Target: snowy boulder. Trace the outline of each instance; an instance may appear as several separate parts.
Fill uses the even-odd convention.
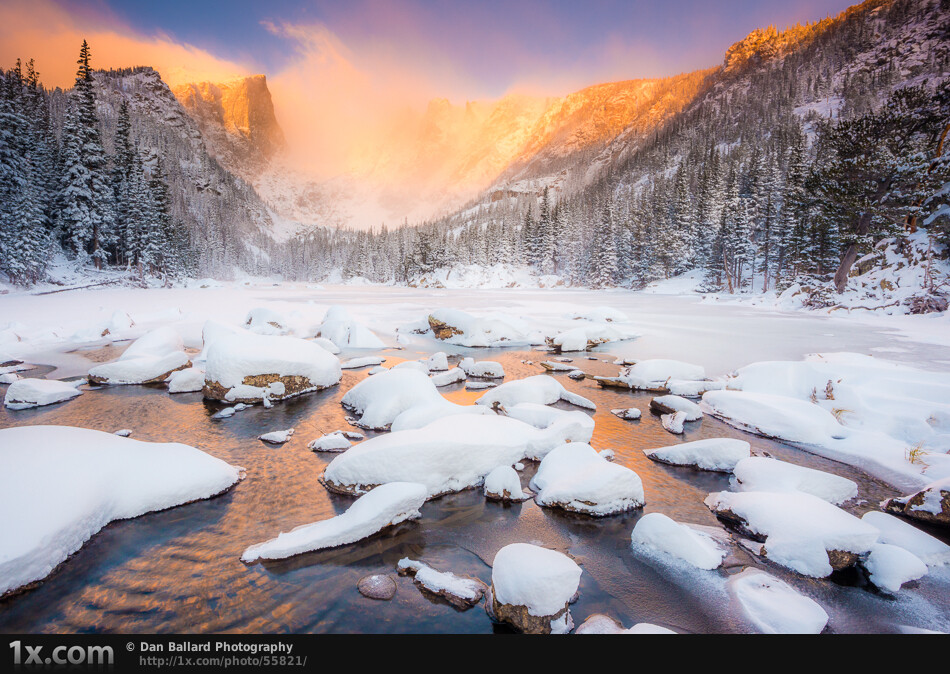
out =
[[[847,429],[840,425],[832,413],[810,402],[778,395],[727,390],[706,392],[701,400],[710,408],[713,415],[735,426],[763,436],[799,443],[821,445],[847,436]]]
[[[666,431],[675,434],[682,434],[684,431],[684,425],[687,420],[687,412],[676,412],[672,414],[665,414],[661,416],[661,424]]]
[[[560,333],[547,341],[548,345],[556,352],[573,352],[589,350],[603,344],[623,340],[632,339],[640,335],[628,329],[623,329],[605,324],[587,324]]]
[[[289,441],[293,435],[295,429],[291,428],[289,429],[269,432],[259,436],[259,439],[270,444],[283,444]]]
[[[26,426],[0,430],[0,510],[17,516],[0,518],[0,595],[44,578],[108,523],[214,496],[227,490],[242,478],[242,469],[232,466],[197,449],[183,444],[143,442],[95,430],[58,426]]]
[[[13,372],[9,372],[5,373],[0,373],[0,384],[10,384],[17,381],[22,378],[17,373]]]
[[[90,384],[103,385],[107,384],[114,385],[147,384],[160,383],[164,381],[174,372],[188,368],[192,365],[188,355],[183,350],[183,342],[179,334],[171,328],[164,327],[150,331],[131,344],[116,361],[95,366],[88,371],[88,380]]]
[[[868,555],[860,562],[868,574],[868,579],[877,587],[892,594],[898,592],[903,584],[920,578],[927,574],[928,570],[926,564],[911,552],[899,546],[883,543],[879,543],[872,546]]]
[[[341,432],[333,432],[335,433],[326,434],[309,442],[307,447],[313,451],[334,452],[341,452],[349,449],[352,445],[351,441]]]
[[[552,450],[543,458],[537,472],[530,482],[530,487],[537,492],[536,501],[541,506],[556,507],[573,512],[597,516],[606,516],[642,507],[644,503],[644,495],[642,483],[638,475],[630,469],[607,460],[586,443],[572,442]]]
[[[355,321],[342,306],[333,306],[328,309],[322,322],[316,331],[315,336],[328,339],[339,348],[360,348],[377,349],[385,347],[384,343],[368,329]]]
[[[208,349],[203,393],[206,398],[230,402],[254,402],[265,398],[281,399],[327,388],[338,383],[342,374],[339,361],[336,357],[309,341],[287,336],[266,336],[247,333],[233,334],[215,340]]]
[[[623,408],[619,409],[612,409],[611,413],[620,418],[626,420],[638,420],[641,418],[642,414],[641,410],[637,408]]]
[[[495,315],[484,317],[477,317],[457,309],[442,308],[434,311],[426,319],[435,338],[455,345],[471,347],[489,347],[508,342],[528,342],[528,328],[523,322],[504,315]]]
[[[568,605],[577,592],[582,571],[578,565],[564,554],[529,544],[516,543],[504,547],[496,553],[492,566],[492,596],[491,613],[496,620],[508,623],[521,632],[537,634],[568,633],[572,626]]]
[[[591,634],[677,634],[673,630],[649,623],[638,623],[630,628],[626,629],[615,619],[603,614],[592,614],[574,631],[574,635]]]
[[[586,433],[582,432],[575,433],[572,438],[572,442],[589,442],[592,437],[595,426],[594,419],[586,413],[578,410],[565,410],[555,407],[534,403],[520,403],[505,409],[506,416],[525,422],[539,429],[545,429],[562,422],[574,422],[581,429],[586,429]]]
[[[436,374],[431,377],[432,382],[438,387],[442,387],[461,382],[466,381],[466,376],[464,372],[461,368],[456,367],[449,370]]]
[[[391,370],[373,376],[360,382],[344,395],[341,402],[345,409],[360,415],[359,424],[363,428],[380,429],[387,428],[400,413],[416,405],[431,403],[442,398],[430,378],[421,372],[404,368]]]
[[[689,564],[700,569],[711,570],[720,566],[728,551],[723,541],[724,536],[717,538],[712,535],[710,528],[680,523],[658,512],[645,515],[639,519],[631,535],[631,541],[634,548],[640,547],[659,552],[684,561]]]
[[[427,375],[429,374],[428,367],[424,363],[414,360],[412,361],[403,361],[393,366],[393,369],[409,369],[417,371]]]
[[[297,527],[288,532],[280,533],[276,538],[247,548],[240,559],[247,563],[262,559],[280,559],[307,552],[349,544],[366,538],[386,528],[421,516],[419,509],[426,500],[426,489],[422,484],[394,482],[379,487],[358,499],[342,514],[332,518]]]
[[[390,430],[397,431],[419,429],[439,419],[462,414],[469,415],[495,415],[494,411],[489,408],[475,405],[462,405],[454,403],[440,396],[437,400],[427,403],[416,405],[402,412],[395,418],[390,426]]]
[[[477,362],[472,358],[466,357],[459,363],[459,367],[465,372],[467,376],[485,378],[500,379],[505,377],[505,373],[502,365],[495,361],[481,361]]]
[[[364,493],[377,485],[397,481],[417,482],[426,485],[429,498],[481,485],[486,475],[500,465],[511,465],[525,458],[540,459],[553,449],[588,433],[587,429],[571,420],[565,420],[542,430],[511,418],[491,414],[487,415],[460,415],[439,419],[420,429],[397,431],[369,439],[335,458],[324,470],[324,485],[332,491],[350,494]]]
[[[415,583],[423,593],[446,601],[458,610],[466,610],[478,604],[485,595],[488,589],[487,585],[478,579],[457,575],[450,572],[441,572],[436,570],[420,561],[403,558],[397,564],[397,569],[400,575],[412,576]]]
[[[877,529],[839,508],[811,494],[793,492],[720,492],[710,494],[705,501],[707,506],[723,521],[743,535],[764,543],[763,550],[768,558],[803,575],[814,577],[826,577],[834,571],[850,567],[877,542],[879,534]]]
[[[276,335],[285,334],[289,331],[287,326],[287,322],[282,315],[270,309],[261,307],[250,310],[245,320],[245,327],[251,331],[260,334],[271,334]]]
[[[908,496],[890,499],[882,504],[885,511],[926,522],[950,527],[950,477],[933,483],[921,490]]]
[[[205,378],[205,371],[196,367],[191,367],[173,373],[168,379],[168,389],[169,393],[174,393],[197,392],[203,389]]]
[[[495,468],[485,477],[483,490],[487,500],[506,502],[520,502],[529,498],[522,489],[520,479],[516,471],[510,466],[506,465]]]
[[[838,505],[857,496],[858,490],[856,483],[848,479],[829,473],[765,457],[746,457],[737,463],[733,471],[735,478],[735,486],[738,491],[755,491],[772,492],[799,491],[816,496],[833,504]]]
[[[74,398],[83,393],[77,388],[83,381],[71,382],[66,382],[55,380],[24,378],[13,382],[7,389],[4,399],[4,404],[8,409],[19,410],[53,404]]]
[[[709,438],[665,447],[644,450],[644,454],[650,459],[658,462],[676,466],[687,466],[707,471],[726,472],[731,472],[738,462],[750,456],[751,447],[749,443],[742,440],[727,438]]]
[[[754,568],[749,568],[729,578],[727,584],[730,592],[738,602],[745,616],[759,632],[767,634],[819,634],[827,624],[829,617],[822,607],[815,601],[801,594],[785,582],[769,574]]]
[[[439,372],[449,370],[449,366],[446,353],[442,352],[437,352],[428,358],[424,363],[427,368],[430,372]]]
[[[658,397],[652,399],[650,405],[651,412],[660,415],[671,415],[680,412],[684,414],[684,421],[695,421],[701,419],[703,415],[699,405],[682,397],[674,395],[666,395]]]
[[[507,382],[487,392],[474,402],[479,405],[492,406],[499,405],[505,408],[526,402],[547,405],[552,404],[561,400],[588,409],[596,409],[595,404],[589,400],[564,388],[555,378],[545,375],[536,375],[524,379]]]
[[[862,520],[875,527],[880,533],[879,542],[898,546],[912,553],[929,566],[938,566],[950,564],[950,546],[938,539],[910,524],[896,517],[881,512],[869,511],[862,516]]]

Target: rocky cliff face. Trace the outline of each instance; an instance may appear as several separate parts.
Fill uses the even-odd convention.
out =
[[[184,108],[197,123],[214,157],[231,171],[251,182],[285,146],[284,136],[276,117],[265,75],[255,75],[219,83],[204,82],[181,85],[174,88],[173,93]]]

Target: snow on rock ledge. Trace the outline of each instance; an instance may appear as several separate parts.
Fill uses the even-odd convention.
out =
[[[483,416],[461,415],[439,419],[420,429],[398,431],[369,439],[334,458],[326,468],[323,476],[325,486],[332,491],[350,494],[364,493],[377,485],[398,481],[418,482],[426,486],[429,498],[481,485],[486,475],[500,465],[511,465],[525,458],[541,458],[555,448],[589,432],[573,420],[565,420],[541,430],[517,420],[492,414]]]
[[[829,617],[822,607],[811,599],[801,594],[785,582],[769,574],[754,568],[748,568],[728,580],[728,588],[740,605],[746,617],[759,632],[767,634],[819,634],[827,624]]]
[[[586,443],[573,442],[554,449],[545,456],[529,486],[538,493],[536,501],[539,505],[560,508],[573,512],[597,516],[606,516],[642,507],[644,503],[644,495],[642,483],[638,475],[630,469],[607,460]]]
[[[744,535],[764,543],[763,549],[768,558],[803,575],[814,577],[826,577],[834,571],[850,567],[877,542],[879,534],[877,529],[839,508],[813,495],[799,492],[720,492],[710,494],[704,502],[721,519]]]
[[[358,499],[342,514],[332,518],[297,527],[290,531],[281,533],[274,539],[247,548],[240,559],[247,563],[262,559],[280,559],[307,552],[349,544],[364,539],[390,526],[421,516],[419,509],[426,500],[426,488],[421,484],[401,482],[394,482],[379,487]]]
[[[701,440],[683,443],[666,447],[643,450],[648,458],[658,462],[676,466],[686,466],[708,471],[723,472],[731,472],[737,463],[750,456],[751,447],[749,443],[743,440],[728,438],[710,438]]]
[[[18,410],[53,404],[74,398],[83,393],[77,387],[83,383],[82,381],[70,382],[29,378],[15,380],[8,388],[4,398],[4,404],[7,408]]]
[[[950,477],[933,483],[921,490],[908,496],[890,499],[883,504],[883,508],[888,512],[930,523],[946,526],[950,526]]]
[[[577,592],[582,571],[580,567],[564,554],[529,544],[515,543],[504,547],[496,554],[492,567],[492,597],[491,612],[496,620],[509,623],[521,632],[538,634],[567,633],[572,626],[568,604]]]
[[[211,497],[226,491],[243,477],[241,469],[184,444],[143,442],[95,430],[60,426],[26,426],[0,430],[0,510],[18,515],[0,519],[0,595],[44,578],[108,523]]]
[[[208,348],[203,395],[208,398],[230,402],[254,402],[264,398],[281,399],[330,387],[338,383],[342,374],[339,359],[317,345],[305,340],[286,336],[264,336],[247,332],[243,334],[233,334],[216,339]]]
[[[412,576],[420,591],[443,599],[459,610],[466,610],[478,604],[489,588],[480,580],[463,576],[458,576],[450,572],[440,572],[419,561],[403,558],[397,564],[398,574]]]

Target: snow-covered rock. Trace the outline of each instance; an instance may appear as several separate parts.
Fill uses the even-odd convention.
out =
[[[459,367],[470,377],[478,377],[485,378],[500,379],[505,377],[505,373],[502,365],[496,361],[480,361],[476,362],[473,358],[466,357],[459,363]]]
[[[196,367],[191,367],[173,373],[168,379],[168,389],[169,393],[174,393],[197,392],[203,389],[205,378],[205,373],[203,369]]]
[[[862,516],[862,520],[876,528],[880,533],[879,542],[898,546],[912,553],[929,566],[938,566],[950,564],[950,546],[935,537],[896,517],[881,512],[869,511]]]
[[[259,559],[280,559],[307,552],[349,544],[366,538],[388,527],[404,521],[421,517],[419,509],[426,500],[426,488],[420,484],[401,482],[393,482],[379,487],[358,499],[342,514],[332,518],[297,527],[288,532],[282,532],[276,538],[247,548],[240,559],[245,562],[252,562]]]
[[[576,327],[560,333],[548,340],[548,344],[557,352],[570,352],[585,351],[607,343],[636,338],[639,334],[629,329],[603,323],[591,323]]]
[[[573,420],[565,420],[542,430],[511,418],[492,415],[460,415],[439,419],[420,429],[397,431],[369,439],[336,457],[325,469],[324,478],[327,488],[344,493],[363,493],[377,485],[395,481],[419,482],[427,486],[429,498],[481,485],[486,475],[499,465],[509,465],[526,458],[540,459],[556,447],[586,435],[588,431]]]
[[[323,435],[309,442],[307,447],[313,451],[336,452],[341,452],[349,449],[352,445],[351,441],[341,432],[336,432]]]
[[[354,320],[343,306],[331,306],[327,311],[322,322],[316,331],[315,336],[328,339],[340,348],[358,348],[377,349],[382,348],[386,345],[371,331]]]
[[[505,464],[494,469],[485,477],[483,490],[487,499],[495,501],[510,502],[520,502],[529,498],[522,489],[520,479],[515,469]]]
[[[680,361],[667,359],[648,359],[636,362],[626,369],[616,378],[596,378],[606,384],[620,385],[637,390],[667,390],[666,383],[671,380],[679,380],[696,381],[705,379],[705,369],[701,366]]]
[[[746,457],[737,463],[733,471],[735,487],[738,491],[755,491],[770,492],[799,491],[814,495],[833,504],[838,505],[858,495],[857,484],[848,479],[829,473],[765,457]]]
[[[14,372],[9,372],[0,374],[0,384],[10,384],[19,380],[21,376]]]
[[[540,429],[545,429],[555,424],[567,421],[575,423],[582,429],[586,429],[587,433],[575,433],[572,442],[589,442],[593,434],[595,426],[594,419],[586,413],[578,410],[564,410],[559,408],[536,403],[519,403],[504,410],[507,416],[522,421]]]
[[[524,321],[500,314],[478,317],[457,309],[441,308],[432,312],[428,317],[428,324],[436,338],[455,345],[470,347],[489,347],[510,342],[523,343],[541,343],[541,339],[532,340],[530,335],[531,331]]]
[[[574,319],[588,320],[594,322],[616,322],[621,323],[630,321],[628,316],[622,312],[612,307],[606,306],[601,306],[588,309],[584,309],[574,313],[570,317]]]
[[[801,492],[719,492],[710,494],[705,502],[717,516],[751,537],[764,542],[764,551],[769,559],[806,576],[826,577],[836,570],[851,566],[876,543],[879,535],[877,529],[839,508],[815,496]]]
[[[492,566],[492,613],[495,619],[510,624],[520,631],[528,633],[565,633],[570,630],[569,603],[577,591],[582,571],[580,567],[564,554],[529,544],[517,543],[505,546],[496,553]]]
[[[164,381],[173,372],[191,367],[189,356],[183,351],[183,342],[181,337],[174,329],[163,327],[148,332],[130,345],[116,361],[95,366],[88,371],[89,383],[119,385],[157,383]]]
[[[626,420],[637,420],[641,418],[642,414],[641,410],[637,408],[623,408],[619,409],[612,409],[611,413],[620,418]]]
[[[574,631],[574,635],[589,634],[677,634],[673,630],[649,623],[638,623],[625,630],[620,622],[604,614],[592,614]]]
[[[375,366],[379,365],[385,361],[385,358],[374,356],[367,356],[363,357],[352,358],[345,361],[341,362],[341,369],[356,369],[371,366]]]
[[[77,388],[83,381],[71,382],[30,378],[25,378],[13,382],[7,389],[4,399],[4,404],[7,408],[18,410],[53,404],[74,398],[83,392]]]
[[[670,414],[664,414],[660,417],[663,428],[669,432],[675,434],[682,434],[684,431],[684,423],[688,420],[688,416],[686,412],[677,412]]]
[[[110,521],[130,518],[217,495],[227,490],[241,478],[242,470],[184,444],[143,442],[95,430],[58,426],[25,426],[0,430],[0,510],[17,516],[0,518],[0,595],[46,576]]]
[[[437,403],[444,401],[431,379],[420,371],[406,368],[394,368],[386,372],[375,375],[360,382],[344,395],[341,402],[345,408],[359,415],[358,425],[364,428],[375,429],[388,428],[399,415],[412,407]]]
[[[919,491],[907,496],[887,500],[883,505],[885,511],[922,521],[945,526],[950,526],[950,477],[930,484]]]
[[[695,421],[701,419],[703,414],[698,404],[676,395],[666,395],[658,397],[652,399],[650,404],[651,412],[661,415],[674,414],[681,411],[684,415],[684,421]]]
[[[599,516],[610,515],[642,507],[645,502],[642,483],[638,475],[628,468],[608,461],[587,444],[580,442],[572,442],[552,450],[543,458],[537,472],[530,482],[530,487],[537,492],[536,501],[539,505],[560,508],[573,512]]]
[[[295,428],[291,428],[283,430],[274,431],[263,434],[259,436],[259,439],[270,444],[283,444],[289,441],[294,433]]]
[[[708,528],[676,522],[662,513],[655,512],[646,514],[639,519],[631,535],[632,545],[636,548],[640,546],[672,556],[700,569],[711,570],[719,567],[728,551],[724,544],[709,533]]]
[[[665,447],[644,450],[644,454],[652,460],[676,466],[690,466],[703,470],[721,472],[731,472],[738,462],[750,456],[751,447],[749,443],[742,440],[729,438],[709,438]]]
[[[725,388],[725,383],[720,381],[671,379],[665,382],[664,387],[671,394],[684,397],[700,397],[708,391],[721,390]]]
[[[911,552],[899,546],[883,543],[879,543],[872,546],[868,555],[861,563],[867,572],[869,580],[877,587],[890,593],[897,593],[904,583],[921,578],[928,573],[927,565]]]
[[[785,582],[758,569],[748,568],[728,579],[728,588],[740,605],[745,616],[759,632],[767,634],[818,634],[823,630],[830,618],[817,602],[801,594]]]
[[[265,398],[280,399],[330,387],[338,383],[342,374],[339,359],[310,341],[286,336],[265,336],[247,332],[219,337],[208,348],[203,392],[205,397],[231,402],[251,402]]]
[[[483,582],[477,579],[461,576],[448,572],[441,572],[420,561],[403,558],[397,564],[398,574],[412,576],[415,583],[423,592],[442,598],[460,610],[465,610],[474,606],[481,601],[488,588]]]
[[[448,370],[449,366],[446,353],[440,351],[432,355],[423,362],[430,372],[439,372]]]
[[[120,356],[119,360],[129,360],[142,357],[161,357],[174,352],[184,351],[184,343],[179,333],[170,327],[160,327],[148,332],[134,341]]]
[[[282,315],[271,309],[264,307],[258,307],[251,310],[247,315],[245,319],[245,325],[248,330],[260,334],[270,334],[279,335],[288,333],[287,321]]]
[[[431,376],[432,383],[438,387],[442,387],[465,381],[466,377],[465,372],[460,368],[456,367],[451,369]]]
[[[546,375],[536,375],[524,379],[507,382],[487,392],[475,401],[478,405],[492,406],[498,404],[505,408],[526,402],[547,405],[563,400],[572,404],[589,409],[596,409],[595,404],[582,396],[569,391],[554,378]]]
[[[847,431],[828,410],[809,402],[777,395],[728,390],[706,392],[702,399],[715,415],[731,424],[760,435],[800,443],[820,445],[845,437]]]

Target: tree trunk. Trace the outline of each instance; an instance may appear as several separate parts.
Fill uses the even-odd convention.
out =
[[[837,293],[842,293],[846,286],[850,273],[852,267],[857,258],[858,250],[856,243],[851,243],[845,251],[838,269],[835,274],[834,281]],[[864,236],[869,232],[872,216],[871,212],[865,212],[860,216],[856,232],[857,236]]]

